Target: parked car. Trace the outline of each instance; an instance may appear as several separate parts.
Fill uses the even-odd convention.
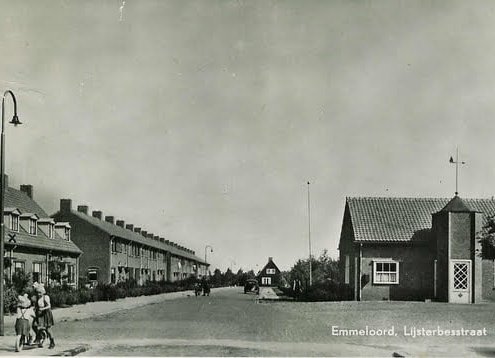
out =
[[[253,292],[257,294],[259,293],[259,285],[257,280],[255,279],[248,279],[245,284],[244,287],[244,293]]]

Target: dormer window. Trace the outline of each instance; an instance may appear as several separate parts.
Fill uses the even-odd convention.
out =
[[[40,235],[46,236],[47,238],[52,239],[54,238],[54,229],[55,221],[51,218],[40,218],[37,222],[39,234]]]
[[[37,235],[37,223],[39,219],[38,215],[30,213],[24,213],[20,215],[20,226],[31,235]]]
[[[10,217],[10,230],[18,232],[19,230],[19,215],[13,214],[11,214]]]
[[[18,232],[19,230],[19,218],[21,214],[21,213],[18,209],[14,208],[5,208],[4,211],[4,218],[7,222],[7,228],[13,231]]]
[[[29,234],[34,235],[38,234],[37,233],[37,221],[35,219],[31,218],[29,220]]]
[[[63,222],[65,223],[56,223],[55,226],[55,230],[58,235],[63,239],[67,241],[70,241],[71,231],[71,227],[69,223],[67,222]]]

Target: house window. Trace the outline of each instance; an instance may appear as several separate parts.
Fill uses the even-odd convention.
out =
[[[89,269],[88,272],[88,280],[91,281],[97,281],[98,279],[98,274],[96,269]]]
[[[14,214],[13,214],[9,217],[11,218],[10,223],[10,230],[18,232],[19,230],[19,216]]]
[[[399,284],[399,263],[395,261],[374,261],[373,266],[374,270],[373,281],[374,284]]]
[[[349,284],[350,282],[350,259],[349,255],[346,255],[345,258],[345,266],[344,271],[345,269],[344,276],[344,282],[345,284]]]
[[[267,270],[266,268],[266,273],[269,274],[275,274],[276,272],[277,271],[273,268],[268,268]]]
[[[37,224],[36,220],[32,219],[30,219],[29,222],[29,233],[32,235],[36,235],[37,233]]]
[[[111,270],[111,283],[115,283],[116,281],[116,271],[115,267],[112,267]]]
[[[265,285],[271,285],[271,277],[262,277],[262,284]]]
[[[40,263],[33,263],[32,277],[32,281],[35,282],[41,283],[43,282],[42,277],[42,264]]]
[[[71,232],[70,228],[65,228],[65,239],[68,241],[70,241],[70,236]]]
[[[22,273],[20,272],[25,272],[25,262],[19,261],[15,261],[14,264],[14,272],[17,274]]]
[[[114,238],[111,242],[111,249],[112,253],[116,253],[117,251],[117,242]]]
[[[70,284],[74,284],[75,282],[75,265],[67,265],[67,275],[68,283]]]
[[[54,226],[53,224],[49,224],[48,227],[48,238],[53,239],[54,237]]]

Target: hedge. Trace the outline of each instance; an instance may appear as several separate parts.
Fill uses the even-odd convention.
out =
[[[88,288],[83,284],[77,289],[67,285],[48,287],[45,289],[50,297],[52,308],[71,306],[75,304],[84,304],[88,302],[105,301],[114,301],[120,298],[154,295],[164,293],[181,291],[193,289],[194,283],[198,281],[195,277],[191,277],[184,280],[171,283],[162,281],[149,281],[139,287],[134,280],[112,284],[100,283],[93,288]],[[4,313],[15,313],[17,306],[18,294],[28,293],[30,297],[35,294],[24,277],[22,277],[14,283],[8,283],[4,292]]]

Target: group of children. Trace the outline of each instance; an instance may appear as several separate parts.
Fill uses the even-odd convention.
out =
[[[50,341],[49,349],[53,349],[55,345],[54,339],[50,331],[50,327],[54,325],[53,315],[51,310],[50,297],[46,294],[46,290],[42,284],[34,283],[33,288],[35,293],[30,299],[27,293],[18,297],[19,302],[18,305],[15,325],[16,337],[16,342],[20,342],[23,336],[28,338],[28,344],[35,344],[39,343],[39,332],[41,328],[45,330]],[[18,349],[18,344],[16,344],[16,352]]]

